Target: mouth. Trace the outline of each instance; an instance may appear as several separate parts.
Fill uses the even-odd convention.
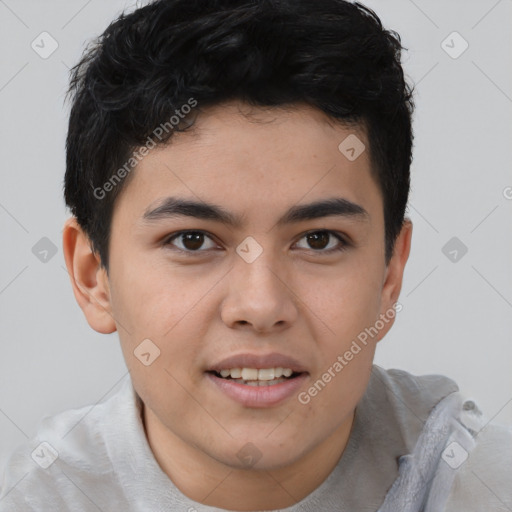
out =
[[[247,386],[258,387],[264,387],[273,386],[294,379],[307,372],[295,372],[291,368],[275,367],[273,368],[236,368],[226,369],[219,371],[213,370],[206,372],[218,378]]]
[[[261,355],[243,354],[227,358],[206,370],[205,374],[209,382],[213,384],[216,392],[220,392],[225,396],[246,407],[259,408],[278,406],[298,392],[309,377],[309,373],[306,368],[294,359],[283,355],[274,353],[262,356]]]

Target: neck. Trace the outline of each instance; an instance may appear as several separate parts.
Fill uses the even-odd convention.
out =
[[[239,511],[272,510],[289,507],[299,502],[320,486],[334,469],[344,451],[348,441],[354,417],[354,412],[326,439],[291,464],[283,467],[256,469],[241,469],[227,465],[215,459],[196,447],[189,444],[165,427],[148,407],[143,406],[143,419],[149,444],[157,462],[179,490],[190,499],[208,506]]]

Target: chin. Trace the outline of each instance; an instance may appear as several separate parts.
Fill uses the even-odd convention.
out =
[[[303,455],[303,451],[297,451],[297,442],[290,446],[283,446],[284,442],[279,439],[274,439],[273,442],[269,439],[259,439],[255,436],[251,442],[250,437],[246,437],[246,441],[232,440],[222,453],[211,454],[212,457],[223,464],[236,469],[245,470],[249,470],[253,469],[258,471],[275,470],[282,468],[294,463]],[[230,457],[225,457],[228,452]]]

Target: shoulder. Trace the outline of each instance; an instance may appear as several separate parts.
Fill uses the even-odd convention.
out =
[[[445,500],[444,512],[475,512],[483,510],[491,510],[495,512],[506,512],[512,510],[512,427],[494,423],[486,415],[478,404],[464,393],[453,380],[441,375],[426,375],[416,376],[401,370],[385,370],[379,367],[380,376],[388,391],[408,408],[414,407],[414,403],[423,403],[429,406],[415,411],[424,414],[429,410],[428,417],[435,421],[424,422],[422,430],[424,438],[437,439],[440,443],[440,456],[436,470],[436,477],[430,489],[433,510],[441,510],[436,504],[439,498],[439,506]],[[432,445],[427,451],[432,454]],[[450,433],[446,438],[443,432]],[[435,431],[439,427],[438,437]]]
[[[476,403],[465,395],[452,380],[441,375],[431,375],[415,376],[401,370],[385,370],[376,366],[371,379],[377,378],[385,390],[379,392],[393,405],[395,414],[401,420],[396,423],[404,436],[408,438],[408,453],[400,459],[400,476],[389,493],[384,510],[397,510],[396,503],[404,504],[412,494],[419,493],[418,489],[423,488],[427,502],[425,511],[470,512],[489,510],[504,512],[512,510],[512,428],[501,425],[493,424],[484,414]],[[411,418],[418,418],[419,422],[411,421]]]
[[[491,510],[495,512],[506,512],[512,510],[512,428],[502,425],[489,423],[481,413],[470,411],[461,412],[459,420],[473,437],[474,447],[467,453],[460,448],[459,461],[460,467],[453,468],[456,472],[448,499],[446,512]],[[481,422],[478,429],[478,418]]]
[[[451,379],[445,376],[436,374],[420,375],[415,375],[400,369],[386,369],[374,364],[372,368],[372,372],[365,398],[366,407],[375,413],[379,413],[382,418],[387,418],[393,428],[399,435],[403,441],[406,453],[412,451],[427,420],[435,407],[446,398],[459,390],[457,384]]]
[[[434,405],[451,393],[459,391],[459,388],[455,381],[446,376],[438,374],[415,375],[404,370],[400,369],[386,369],[374,364],[372,371],[372,376],[384,386],[391,399],[403,401],[408,405],[412,405],[419,402],[429,402],[429,405]]]
[[[116,490],[111,487],[116,478],[109,453],[109,429],[105,425],[130,399],[130,380],[125,380],[118,392],[106,400],[97,404],[75,409],[71,409],[52,416],[45,417],[39,424],[35,436],[16,449],[7,460],[0,483],[0,512],[16,510],[33,511],[51,510],[55,511],[69,510],[69,503],[81,504],[81,510],[97,510],[93,497]]]

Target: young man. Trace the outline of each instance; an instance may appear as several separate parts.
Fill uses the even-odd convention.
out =
[[[0,511],[96,510],[151,511],[277,510],[297,511],[504,511],[512,509],[511,431],[487,424],[476,404],[466,399],[452,380],[439,375],[417,376],[372,365],[376,345],[390,329],[400,308],[399,295],[411,242],[412,224],[404,215],[408,196],[412,141],[412,94],[402,75],[399,35],[383,28],[377,16],[367,8],[340,0],[219,1],[161,0],[115,20],[74,69],[71,85],[73,100],[68,133],[65,197],[73,215],[64,226],[63,247],[74,294],[91,327],[100,333],[118,332],[129,375],[118,394],[91,409],[70,410],[43,421],[34,440],[11,456],[0,490]]]

